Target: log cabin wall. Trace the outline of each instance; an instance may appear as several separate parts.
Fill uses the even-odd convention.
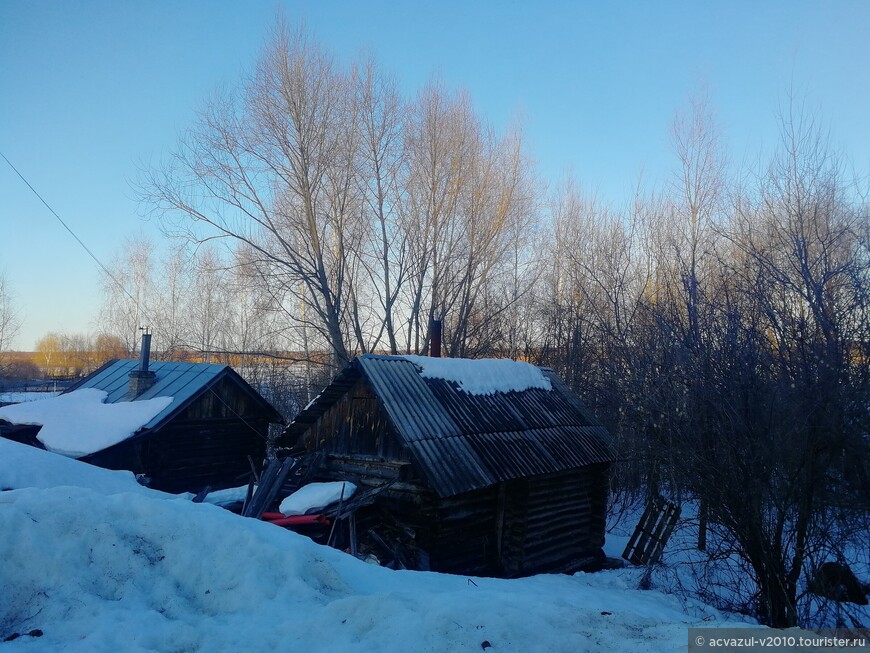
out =
[[[181,421],[203,419],[245,419],[262,415],[262,409],[258,409],[253,397],[228,378],[225,377],[210,387],[203,390],[200,396],[182,411],[175,421]]]
[[[426,523],[431,567],[436,572],[481,575],[498,575],[497,518],[498,487],[485,488],[445,498],[434,499],[432,503],[423,507],[422,516]]]
[[[608,482],[608,465],[602,464],[571,471],[516,480],[445,498],[429,493],[420,508],[417,524],[419,544],[430,553],[431,569],[442,572],[513,577],[543,572],[573,571],[599,562],[604,539]]]
[[[268,421],[263,419],[257,420],[247,420],[247,424],[237,419],[221,418],[181,421],[167,426],[145,442],[144,456],[151,480],[150,487],[169,492],[196,491],[207,486],[217,489],[242,485],[247,482],[251,470],[248,456],[259,466],[265,456]]]
[[[499,572],[496,523],[497,488],[492,487],[441,499],[433,492],[420,485],[399,482],[379,496],[375,504],[359,511],[357,515],[357,532],[363,536],[368,528],[378,529],[384,524],[412,530],[414,545],[427,553],[430,570],[447,573],[498,576]],[[348,474],[319,476],[323,480],[347,479],[364,487],[372,482],[371,476],[355,477]]]
[[[599,464],[571,471],[505,482],[499,512],[503,515],[500,527],[500,565],[502,574],[508,577],[532,574],[542,571],[570,571],[599,562],[604,539],[608,482],[607,464]]]
[[[305,432],[300,442],[307,450],[321,450],[330,454],[370,456],[375,459],[402,461],[409,461],[408,454],[403,449],[399,440],[392,432],[387,418],[365,379],[360,378],[322,415]]]
[[[507,482],[442,499],[433,492],[416,483],[398,483],[378,498],[377,510],[389,514],[392,520],[414,530],[416,544],[428,553],[430,568],[438,572],[509,577],[523,576],[544,572],[576,571],[601,562],[604,536],[608,479],[607,465],[598,465],[591,468]],[[321,480],[351,480],[361,486],[376,485],[399,475],[386,472],[388,465],[369,465],[366,460],[330,456]],[[359,521],[361,531],[377,524],[370,514],[368,519]]]
[[[318,476],[318,480],[349,480],[361,487],[377,486],[392,480],[395,484],[377,500],[377,510],[387,513],[395,521],[413,529],[417,545],[429,554],[430,568],[438,572],[515,577],[542,572],[573,571],[599,562],[604,539],[608,478],[607,465],[598,465],[579,470],[512,481],[445,498],[426,488],[423,481],[411,475],[408,463],[378,460],[369,456],[330,454]],[[360,532],[376,524],[372,517],[359,523]]]
[[[249,455],[257,466],[265,456],[269,421],[250,395],[226,376],[205,392],[169,423],[143,442],[145,449],[143,453],[152,487],[172,492],[201,489],[207,486],[217,489],[241,485],[246,482],[250,470]]]

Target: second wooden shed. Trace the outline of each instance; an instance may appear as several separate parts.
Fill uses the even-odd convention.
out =
[[[354,359],[284,432],[285,441],[302,449],[326,454],[319,480],[349,480],[365,488],[386,487],[360,519],[358,531],[377,527],[379,517],[390,516],[414,541],[414,545],[425,553],[428,568],[442,572],[512,577],[544,572],[561,572],[593,567],[602,561],[610,464],[616,459],[608,432],[551,370],[511,360],[480,360],[365,355]]]

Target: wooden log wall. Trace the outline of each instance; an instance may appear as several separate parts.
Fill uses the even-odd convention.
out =
[[[362,487],[377,486],[389,481],[394,483],[376,499],[376,511],[365,510],[358,519],[358,530],[362,533],[368,528],[377,526],[377,519],[412,529],[416,546],[426,551],[431,569],[435,571],[481,575],[497,573],[496,536],[496,503],[498,490],[496,486],[443,499],[412,477],[405,479],[411,473],[410,464],[403,461],[386,461],[365,457],[330,454],[316,476],[317,481],[348,480]]]
[[[262,410],[256,403],[253,398],[228,378],[224,378],[215,385],[204,391],[198,399],[189,405],[177,419],[186,420],[194,420],[208,418],[232,419],[241,416],[253,415]]]
[[[298,444],[309,451],[320,450],[336,454],[361,454],[391,460],[408,460],[407,455],[397,437],[391,432],[387,418],[365,380],[361,378],[307,430]]]
[[[481,575],[492,575],[497,573],[497,541],[496,512],[498,496],[498,486],[491,487],[441,499],[435,499],[421,511],[421,520],[429,527],[425,530],[431,567],[435,571],[450,573]]]
[[[601,558],[604,541],[608,477],[606,465],[595,465],[576,470],[515,481],[507,483],[504,501],[504,523],[502,527],[501,558],[501,573],[509,577],[542,572],[571,571],[593,563]]]
[[[250,470],[248,455],[258,464],[264,459],[268,424],[265,420],[248,421],[244,423],[237,419],[213,420],[214,419],[179,422],[163,429],[149,440],[146,457],[146,472],[152,479],[151,487],[171,492],[196,491],[208,485],[215,489],[243,485]]]
[[[575,571],[601,561],[604,541],[608,480],[607,465],[594,465],[578,470],[513,481],[442,499],[417,481],[398,482],[407,463],[399,461],[381,461],[351,456],[330,455],[318,475],[318,480],[350,480],[364,487],[378,485],[393,479],[394,485],[377,498],[376,507],[389,521],[414,529],[416,545],[428,552],[430,568],[439,572],[513,577],[545,572]],[[371,517],[361,528],[372,526]]]
[[[206,419],[176,422],[154,433],[144,434],[82,459],[92,464],[110,469],[124,469],[149,476],[149,487],[169,492],[198,491],[207,486],[217,489],[241,485],[250,469],[248,455],[258,462],[264,458],[268,425],[265,419],[250,421],[246,424],[237,419]]]

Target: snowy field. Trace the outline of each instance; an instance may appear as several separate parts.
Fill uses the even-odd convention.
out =
[[[636,590],[642,570],[630,569],[571,576],[548,575],[516,580],[487,579],[385,569],[373,566],[270,524],[239,517],[216,507],[138,487],[132,474],[102,470],[55,454],[0,440],[0,488],[16,488],[0,493],[0,588],[0,640],[39,629],[41,637],[25,635],[0,645],[3,653],[14,651],[379,651],[605,651],[609,653],[686,650],[688,626],[734,625],[712,607],[657,592]]]

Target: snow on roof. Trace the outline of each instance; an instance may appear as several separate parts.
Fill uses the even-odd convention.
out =
[[[79,458],[101,450],[127,439],[172,402],[173,397],[157,397],[152,399],[111,404],[104,403],[107,393],[93,388],[85,388],[48,399],[0,408],[0,418],[15,424],[43,425],[37,437],[49,451],[75,458]]]
[[[552,385],[539,368],[526,362],[507,359],[482,359],[476,360],[448,358],[436,358],[412,355],[401,356],[421,367],[423,378],[435,378],[455,382],[462,391],[470,394],[485,395],[515,391],[519,392],[534,388],[544,389],[548,391],[552,389]]]

